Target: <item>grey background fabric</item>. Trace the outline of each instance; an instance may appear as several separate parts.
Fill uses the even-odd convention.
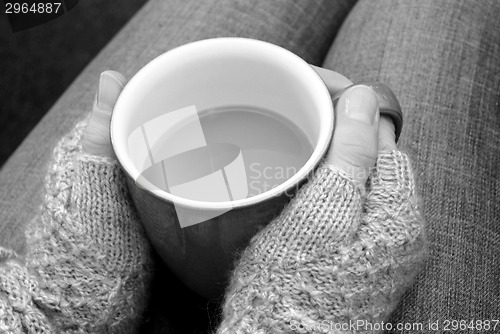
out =
[[[95,0],[93,1],[81,1],[71,10],[58,18],[33,28],[13,33],[9,25],[9,21],[4,13],[0,13],[0,161],[0,167],[14,151],[54,103],[82,70],[147,0],[130,0],[120,3],[119,10],[114,2],[105,0]]]
[[[424,214],[427,221],[431,253],[426,269],[413,289],[408,292],[393,317],[392,322],[419,322],[427,326],[428,321],[460,320],[478,320],[497,319],[500,312],[500,168],[500,20],[500,1],[421,1],[367,0],[358,2],[344,23],[325,61],[325,66],[344,74],[355,82],[378,80],[392,87],[402,106],[405,120],[399,147],[411,154],[424,206]],[[500,332],[500,323],[496,330]]]
[[[500,25],[500,3],[496,1],[360,1],[349,15],[325,61],[325,65],[346,75],[355,81],[380,80],[393,88],[402,105],[405,121],[400,147],[412,155],[423,200],[431,248],[431,256],[426,269],[415,286],[405,297],[393,318],[393,322],[420,322],[426,326],[429,321],[459,320],[496,319],[500,313],[500,204],[498,200],[500,181],[498,164],[500,160]]]
[[[0,175],[0,225],[1,245],[23,251],[21,232],[24,223],[35,214],[46,165],[55,142],[89,111],[99,73],[106,69],[115,69],[130,77],[151,59],[171,48],[194,40],[219,36],[242,36],[266,40],[289,49],[313,64],[321,64],[326,54],[325,66],[344,74],[356,82],[363,80],[380,80],[393,88],[403,107],[406,119],[399,146],[412,155],[423,200],[431,248],[431,258],[414,288],[408,292],[392,318],[394,322],[420,322],[425,325],[430,321],[491,319],[500,314],[500,230],[498,192],[500,184],[497,165],[500,161],[500,117],[499,113],[500,71],[500,22],[495,19],[500,13],[499,3],[495,1],[421,1],[371,0],[359,1],[350,12],[353,1],[230,1],[150,1],[140,12],[96,58],[71,86],[8,162]],[[168,327],[160,321],[148,328],[148,332],[188,332],[174,319],[174,325]],[[171,297],[167,286],[157,294],[163,298]],[[160,318],[164,319],[175,308],[163,303],[167,309]],[[349,11],[348,16],[336,38],[337,31]]]

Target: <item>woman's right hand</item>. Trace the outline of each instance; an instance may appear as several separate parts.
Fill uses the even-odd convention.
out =
[[[329,324],[346,325],[360,321],[373,324],[386,321],[404,292],[413,281],[426,256],[425,230],[408,156],[396,150],[394,126],[391,120],[380,117],[376,94],[368,86],[355,86],[342,93],[335,109],[335,131],[332,143],[324,161],[283,210],[281,214],[257,233],[243,253],[233,273],[223,308],[223,321],[217,333],[292,333],[359,332],[330,327]],[[316,68],[333,95],[351,84],[349,80],[335,72]]]

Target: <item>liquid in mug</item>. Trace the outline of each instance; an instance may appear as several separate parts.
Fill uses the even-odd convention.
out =
[[[291,121],[275,112],[260,108],[244,106],[225,106],[202,111],[198,113],[201,126],[208,146],[221,143],[229,144],[240,149],[246,176],[248,192],[247,198],[263,193],[283,183],[299,171],[310,157],[313,151],[313,146],[303,131]],[[207,164],[207,160],[213,159],[205,154],[191,154],[186,169]],[[176,145],[163,137],[154,144],[155,149],[160,149],[164,145]],[[164,180],[148,178],[150,182],[154,184],[165,184]],[[208,161],[209,165],[218,163],[214,161]],[[144,173],[146,179],[149,173]],[[181,127],[178,131],[183,131]]]

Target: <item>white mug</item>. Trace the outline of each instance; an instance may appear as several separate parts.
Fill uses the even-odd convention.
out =
[[[302,184],[327,152],[332,137],[334,116],[331,97],[323,81],[309,64],[288,50],[266,42],[242,38],[216,38],[190,43],[164,53],[142,68],[125,86],[114,108],[111,125],[111,138],[115,153],[127,177],[130,192],[148,236],[158,253],[172,270],[192,289],[207,297],[219,296],[223,289],[234,261],[234,254],[246,246],[257,230],[277,216],[289,198],[288,194]],[[152,152],[147,143],[155,137],[147,132],[164,128],[161,124],[175,126],[172,120],[188,119],[196,116],[193,110],[204,110],[228,105],[249,105],[275,112],[297,125],[313,145],[313,152],[305,164],[294,175],[274,188],[252,197],[238,196],[232,200],[211,201],[195,200],[176,195],[142,177],[142,173],[165,157]],[[181,141],[170,153],[170,157],[203,145],[203,138],[197,136],[198,132],[195,128],[187,138],[197,137],[190,141]],[[229,163],[237,167],[238,160],[236,155]]]

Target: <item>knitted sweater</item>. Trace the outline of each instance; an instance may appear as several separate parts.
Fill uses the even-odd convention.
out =
[[[22,258],[0,248],[0,334],[41,333],[135,333],[147,299],[147,292],[150,280],[151,264],[149,247],[127,192],[124,176],[116,161],[82,154],[80,140],[85,124],[80,124],[56,146],[53,163],[49,169],[45,184],[46,192],[40,215],[32,220],[27,229],[27,255]]]
[[[359,189],[348,175],[326,164],[322,164],[280,215],[256,235],[241,256],[232,276],[226,295],[223,310],[223,319],[218,334],[311,333],[378,333],[388,319],[403,294],[421,268],[427,254],[424,222],[420,214],[419,203],[408,157],[400,151],[380,152],[376,168],[372,171],[366,191]]]
[[[357,320],[363,320],[365,325],[379,323],[386,320],[419,270],[426,254],[424,223],[420,215],[411,168],[407,156],[397,151],[380,153],[366,192],[361,191],[347,175],[325,164],[321,165],[280,215],[259,232],[240,256],[228,287],[223,307],[223,319],[217,333],[341,333],[364,332],[367,327],[352,327]],[[57,145],[53,163],[46,181],[47,194],[39,217],[34,219],[27,234],[28,253],[23,259],[0,247],[0,333],[135,333],[146,302],[150,275],[150,261],[149,248],[126,190],[124,177],[116,162],[81,153],[80,139],[84,124],[80,125]]]

